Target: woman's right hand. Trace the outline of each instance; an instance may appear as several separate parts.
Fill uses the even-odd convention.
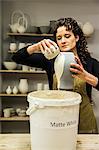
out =
[[[44,39],[39,42],[35,44],[28,46],[27,50],[29,54],[31,54],[35,52],[36,51],[40,51],[44,54],[46,50],[49,54],[50,52],[51,54],[53,45],[54,47],[58,47],[56,43],[49,39]]]
[[[42,40],[39,44],[41,45],[39,45],[42,52],[43,54],[46,50],[48,53],[53,53],[57,48],[58,50],[58,48],[57,44],[53,41],[49,39],[46,39]]]
[[[49,39],[45,39],[43,40],[42,40],[39,42],[30,46],[27,48],[27,52],[30,54],[34,53],[36,51],[41,51],[47,59],[52,59],[58,55],[59,53],[60,52],[58,47],[56,43],[53,41]]]
[[[52,59],[56,57],[59,53],[60,52],[58,47],[56,43],[53,41],[49,39],[45,39],[41,41],[39,47],[40,45],[40,49],[41,51],[47,59]]]

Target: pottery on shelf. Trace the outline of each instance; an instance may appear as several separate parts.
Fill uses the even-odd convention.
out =
[[[82,30],[83,30],[84,35],[87,37],[91,36],[94,32],[94,28],[90,22],[86,22],[83,26]]]
[[[18,20],[18,26],[17,31],[20,33],[24,33],[27,29],[27,19],[23,16],[24,17],[20,17]]]
[[[50,29],[50,26],[41,26],[39,27],[42,34],[46,34],[49,33]]]
[[[5,68],[9,70],[13,70],[16,69],[17,65],[17,63],[13,61],[4,61],[3,64]]]
[[[54,29],[56,24],[56,20],[50,20],[50,26],[51,28],[50,33],[53,33],[54,31]]]
[[[13,93],[12,92],[12,90],[10,86],[9,85],[6,89],[6,93],[9,94]]]
[[[16,43],[10,43],[10,46],[9,47],[11,51],[16,51],[17,47]]]
[[[13,33],[19,32],[20,33],[24,33],[27,29],[27,23],[28,25],[27,19],[24,13],[20,10],[16,10],[15,12],[14,10],[11,16],[11,23],[9,25],[10,28]]]
[[[28,80],[26,79],[20,79],[19,84],[19,89],[20,93],[25,94],[27,93],[29,88],[28,84]]]
[[[21,49],[25,47],[27,45],[24,43],[19,43],[18,49]]]
[[[14,93],[12,94],[17,94],[18,92],[18,88],[15,86],[14,85],[12,92]]]

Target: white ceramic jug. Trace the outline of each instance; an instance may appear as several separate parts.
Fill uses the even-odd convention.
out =
[[[69,90],[73,89],[73,80],[72,73],[70,71],[70,63],[76,63],[74,54],[71,52],[60,52],[60,54],[56,57],[54,65],[55,73],[57,79],[58,85],[58,87],[56,88],[61,89]]]
[[[20,16],[24,18],[24,13],[20,10],[15,10],[17,11],[13,11],[11,17],[11,24],[9,24],[11,31],[15,33],[17,32],[19,27],[19,23],[17,19],[20,18],[17,16]]]
[[[17,31],[18,26],[19,28],[19,24],[17,23],[13,23],[15,24],[9,24],[10,28],[13,33],[16,33]]]
[[[27,19],[24,17],[20,17],[18,20],[19,27],[18,25],[17,31],[20,33],[24,33],[26,31],[27,27]]]

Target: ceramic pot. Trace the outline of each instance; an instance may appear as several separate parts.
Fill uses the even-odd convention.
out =
[[[54,31],[54,29],[56,24],[56,20],[51,20],[50,22],[50,26],[51,28],[50,33],[53,33]]]
[[[71,52],[60,52],[60,54],[56,57],[54,65],[55,73],[57,79],[58,87],[56,88],[65,90],[69,89],[67,90],[73,89],[73,80],[72,73],[70,71],[70,63],[76,63],[74,54]]]
[[[11,31],[15,33],[17,32],[20,24],[19,25],[20,20],[15,20],[19,17],[17,16],[22,16],[18,18],[25,18],[24,13],[20,10],[15,10],[17,11],[13,11],[11,17],[11,24],[9,24]]]
[[[24,94],[28,92],[28,88],[29,88],[27,79],[20,79],[19,85],[19,89],[20,93]]]
[[[11,87],[9,85],[6,90],[7,95],[8,94],[11,94],[12,92]]]
[[[9,24],[10,28],[13,33],[16,33],[17,31],[18,26],[19,28],[19,24],[17,23],[13,23],[15,24]]]
[[[42,90],[43,88],[43,83],[37,83],[37,90]]]
[[[18,89],[15,85],[12,91],[13,91],[13,94],[17,94],[18,93]]]
[[[24,33],[27,29],[27,19],[24,17],[20,17],[18,20],[19,27],[18,25],[17,31],[20,33]]]
[[[10,50],[12,51],[16,51],[17,47],[16,43],[10,43]]]
[[[83,29],[83,32],[86,37],[90,37],[94,32],[94,29],[91,23],[90,22],[86,22],[83,26],[82,31]]]
[[[10,117],[11,113],[10,108],[6,108],[2,111],[4,112],[4,117],[8,117],[6,118]]]
[[[24,43],[19,43],[18,49],[21,49],[25,47],[27,45]]]

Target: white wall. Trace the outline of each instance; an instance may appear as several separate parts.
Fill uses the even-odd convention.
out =
[[[95,32],[93,36],[88,39],[88,44],[90,51],[95,58],[99,59],[99,41],[98,43],[99,37],[99,0],[19,0],[12,0],[4,0],[3,3],[3,25],[4,39],[5,45],[3,45],[4,57],[6,54],[6,52],[8,47],[6,37],[6,33],[8,29],[8,25],[10,22],[11,13],[15,10],[21,10],[29,15],[31,19],[31,24],[34,25],[40,26],[41,25],[48,25],[50,20],[59,19],[57,18],[64,17],[73,17],[77,20],[83,23],[90,21],[94,27],[95,28]],[[98,125],[99,127],[99,118],[98,116],[99,112],[98,97],[98,93],[99,92],[95,91],[93,93],[93,98],[96,104],[97,108],[95,111],[96,113]]]

